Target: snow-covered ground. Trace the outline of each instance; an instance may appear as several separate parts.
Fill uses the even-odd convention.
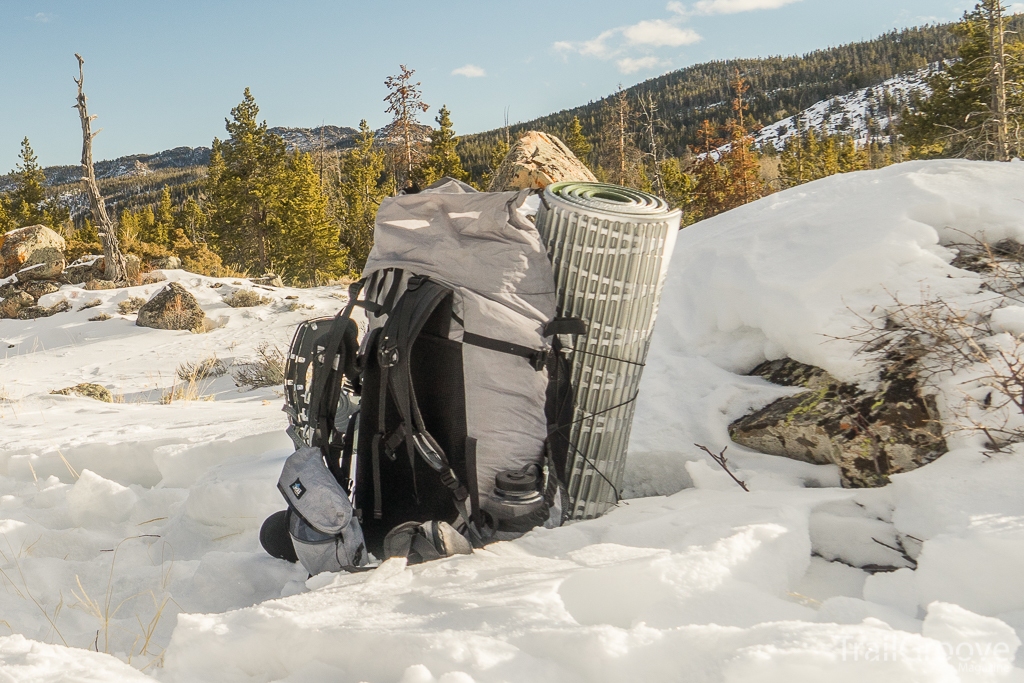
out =
[[[306,576],[301,569],[262,554],[256,534],[263,517],[283,506],[274,484],[289,447],[280,396],[271,389],[241,392],[224,376],[196,392],[214,399],[161,403],[179,364],[215,355],[226,362],[251,357],[262,341],[285,347],[298,320],[336,311],[341,290],[273,290],[270,305],[232,310],[220,298],[242,284],[167,271],[195,293],[217,327],[202,335],[139,328],[116,307],[127,296],[148,296],[162,285],[95,293],[68,286],[42,303],[70,297],[77,311],[34,321],[0,321],[0,535],[0,681],[386,681],[400,683],[512,681],[1023,681],[1019,647],[1024,625],[1024,452],[985,455],[974,437],[951,438],[949,454],[879,490],[840,490],[837,471],[730,447],[731,462],[752,491],[747,494],[690,444],[725,447],[729,421],[790,391],[741,374],[765,358],[790,356],[851,380],[871,379],[853,344],[836,341],[899,294],[908,302],[928,291],[970,304],[978,294],[979,276],[948,265],[954,254],[941,243],[964,240],[961,231],[1024,240],[1024,163],[924,162],[830,178],[778,194],[686,229],[679,238],[637,410],[626,485],[633,497],[601,519],[535,532],[466,556],[410,567],[394,560],[367,574]],[[84,381],[106,385],[121,400],[111,404],[48,393]],[[871,574],[859,568],[872,564],[899,569]],[[881,544],[906,547],[906,558]]]

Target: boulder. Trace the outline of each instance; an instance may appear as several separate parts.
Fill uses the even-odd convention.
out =
[[[273,273],[268,273],[263,276],[248,279],[255,284],[273,287],[283,287],[284,285],[280,276]]]
[[[177,282],[172,282],[158,292],[138,310],[136,325],[158,329],[199,331],[203,329],[204,312],[193,295]]]
[[[26,282],[36,280],[48,280],[59,277],[65,269],[66,261],[62,258],[57,260],[34,264],[16,272],[15,274],[19,282]]]
[[[806,391],[779,399],[765,407],[732,423],[729,429],[732,440],[753,450],[819,464],[834,464],[839,466],[843,487],[869,487],[886,485],[890,474],[912,470],[934,460],[947,450],[934,397],[921,394],[914,368],[916,359],[912,355],[892,356],[880,373],[878,386],[870,392],[857,386],[840,382],[823,370],[788,359],[764,362],[751,373],[777,384],[803,387]]]
[[[68,311],[72,309],[72,305],[65,299],[62,300],[50,307],[35,305],[23,308],[18,311],[17,318],[20,320],[29,320],[52,316],[57,313]]]
[[[59,291],[60,287],[60,283],[49,280],[33,280],[35,281],[26,282],[21,289],[37,300],[41,297]]]
[[[182,262],[180,258],[176,256],[166,256],[164,257],[159,257],[151,260],[150,265],[155,269],[166,269],[170,270],[182,268]]]
[[[90,291],[116,289],[118,285],[112,281],[100,279],[90,279],[85,285],[85,289]]]
[[[16,319],[21,310],[35,305],[35,299],[30,295],[23,291],[15,291],[0,301],[0,318]]]
[[[101,385],[90,383],[81,383],[72,387],[52,391],[51,394],[56,395],[75,395],[100,401],[109,403],[113,402],[113,397],[110,391]]]
[[[48,263],[50,268],[59,261],[62,270],[64,263],[64,251],[66,244],[63,237],[48,227],[41,225],[33,225],[10,231],[0,236],[0,278],[10,276],[31,266]],[[47,275],[44,280],[54,275]]]
[[[130,282],[135,280],[140,276],[142,262],[140,258],[133,254],[127,254],[125,257],[125,276]]]
[[[573,153],[561,140],[554,136],[536,131],[528,131],[516,142],[495,173],[487,191],[495,192],[528,189],[541,189],[554,182],[567,181],[585,181],[596,182],[596,177]]]
[[[73,263],[67,266],[64,272],[64,277],[70,284],[81,284],[97,278],[102,278],[104,274],[103,266],[104,262],[103,258],[93,255],[82,257]]]

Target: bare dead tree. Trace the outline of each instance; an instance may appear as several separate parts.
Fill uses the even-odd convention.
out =
[[[77,85],[77,98],[75,108],[79,111],[83,137],[82,165],[84,186],[89,197],[92,214],[103,246],[105,268],[104,279],[116,282],[127,281],[127,271],[125,258],[120,248],[116,226],[109,217],[95,177],[93,162],[92,141],[100,131],[91,132],[91,123],[97,116],[87,114],[87,99],[83,89],[84,77],[84,59],[76,52],[79,68],[79,76],[75,81]]]
[[[1005,74],[1005,52],[1004,48],[1005,30],[1001,0],[984,0],[984,9],[986,16],[990,42],[991,78],[991,113],[993,126],[995,130],[996,161],[1009,161],[1007,108]]]
[[[653,179],[653,188],[659,196],[664,196],[665,188],[661,170],[657,140],[658,140],[658,130],[664,127],[657,114],[657,106],[652,93],[641,94],[638,99],[640,107],[640,119],[647,149],[643,154],[651,160]]]

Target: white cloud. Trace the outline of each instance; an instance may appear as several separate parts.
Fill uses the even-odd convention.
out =
[[[770,9],[776,9],[801,0],[699,0],[688,10],[678,2],[669,2],[669,10],[678,13],[690,13],[703,15],[724,14],[732,14],[750,11]]]
[[[629,44],[656,47],[668,46],[675,47],[691,44],[700,41],[702,37],[690,28],[681,28],[667,21],[658,19],[656,20],[645,20],[623,29],[623,35]]]
[[[471,64],[466,65],[455,69],[450,73],[453,75],[460,75],[469,78],[477,78],[486,76],[486,73],[484,69],[478,66]]]
[[[26,20],[41,23],[48,23],[53,18],[53,14],[40,12],[33,16],[25,17]]]
[[[672,62],[653,56],[648,56],[639,58],[630,58],[628,57],[617,60],[617,65],[621,73],[625,74],[629,74],[641,71],[648,71],[656,68],[669,66]]]
[[[1018,2],[1008,4],[1007,8],[1007,14],[1014,14],[1024,12],[1024,3]]]
[[[658,19],[641,21],[633,25],[618,27],[604,31],[593,39],[579,42],[559,41],[553,44],[554,49],[561,52],[572,52],[601,59],[612,59],[627,55],[631,49],[649,50],[653,48],[676,47],[696,43],[703,38],[693,29],[679,27],[674,22]],[[638,58],[626,57],[620,61],[630,65],[643,62],[653,64],[658,58],[648,55]],[[629,73],[644,67],[637,67],[624,72]]]

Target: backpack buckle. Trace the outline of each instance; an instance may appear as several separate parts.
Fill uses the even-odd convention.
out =
[[[540,371],[545,368],[550,354],[548,349],[535,351],[528,360],[535,371]]]
[[[378,361],[381,368],[389,368],[398,364],[400,359],[399,351],[397,346],[389,346],[382,343],[378,351]]]

